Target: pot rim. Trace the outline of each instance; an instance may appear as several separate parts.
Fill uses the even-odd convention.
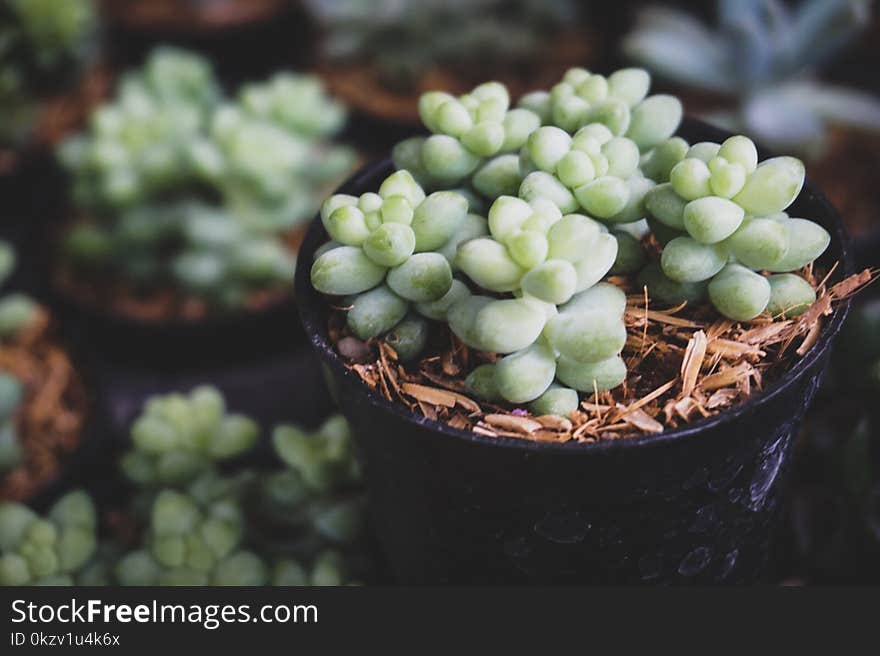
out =
[[[588,454],[624,451],[629,449],[662,445],[697,438],[705,431],[737,420],[774,399],[822,358],[831,346],[848,313],[851,300],[847,299],[836,307],[816,343],[784,375],[745,401],[717,414],[697,420],[671,430],[618,439],[583,443],[572,441],[560,443],[487,436],[461,429],[454,428],[443,422],[416,415],[401,405],[387,400],[374,393],[360,380],[354,381],[373,409],[392,414],[415,427],[428,428],[445,436],[478,445],[516,449],[523,451],[568,454]],[[309,279],[313,252],[329,238],[318,215],[313,219],[299,253],[294,287],[299,313],[308,341],[319,355],[322,362],[331,368],[334,374],[348,378],[356,376],[345,365],[324,334],[326,330],[319,307],[324,298],[311,286]],[[855,272],[850,238],[837,211],[817,187],[807,179],[800,194],[806,192],[823,207],[828,230],[839,253],[841,275],[845,277]],[[389,157],[371,161],[355,173],[335,193],[363,193],[363,182],[392,165]],[[715,132],[722,140],[731,134],[697,120],[686,118],[681,125]]]

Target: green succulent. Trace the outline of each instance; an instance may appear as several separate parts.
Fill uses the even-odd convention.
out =
[[[45,517],[41,517],[23,504],[8,502],[0,502],[0,585],[72,585],[74,578],[89,562],[95,551],[97,544],[96,532],[97,520],[95,508],[90,498],[85,492],[77,491],[67,494],[54,504]]]
[[[326,96],[316,77],[282,72],[264,83],[245,85],[235,100],[225,97],[207,59],[182,51],[162,47],[151,54],[143,68],[126,74],[114,99],[94,112],[87,131],[63,143],[58,156],[72,176],[71,191],[76,208],[89,219],[75,227],[64,242],[65,254],[75,267],[90,276],[110,272],[143,287],[168,285],[220,307],[239,308],[250,291],[271,289],[291,284],[295,259],[281,239],[285,233],[316,210],[321,189],[347,172],[353,164],[353,153],[326,140],[344,124],[344,108]]]
[[[334,547],[350,550],[359,537],[363,522],[363,502],[360,475],[353,456],[348,424],[340,417],[331,417],[312,433],[294,425],[279,425],[271,432],[274,450],[284,467],[263,470],[241,469],[231,474],[223,463],[252,451],[259,437],[259,427],[247,417],[228,413],[222,395],[213,387],[201,386],[186,395],[175,393],[149,398],[131,430],[133,448],[121,459],[121,471],[138,488],[129,515],[143,518],[147,524],[143,546],[95,563],[96,576],[113,568],[115,580],[124,585],[272,585],[342,584],[349,559],[333,551]],[[283,545],[262,530],[267,521],[284,528]],[[285,546],[295,539],[295,550]]]
[[[308,432],[294,425],[282,425],[275,428],[272,435],[274,450],[287,468],[266,475],[261,479],[259,493],[255,501],[262,513],[272,520],[289,526],[296,525],[307,535],[306,543],[316,544],[351,545],[359,537],[364,520],[364,512],[360,473],[352,451],[351,438],[347,422],[340,416],[330,418],[315,431]]]
[[[839,124],[874,131],[880,130],[880,101],[874,96],[848,88],[824,84],[814,77],[817,67],[850,41],[868,22],[871,10],[871,0],[805,0],[792,7],[779,0],[720,0],[717,4],[718,26],[714,30],[683,11],[662,7],[650,7],[641,10],[636,28],[624,41],[623,50],[631,58],[663,77],[693,88],[723,94],[731,98],[733,109],[708,115],[708,119],[729,129],[746,133],[774,148],[804,153],[817,151],[823,145],[827,124]]]
[[[125,555],[116,566],[116,578],[123,585],[264,585],[267,577],[266,567],[257,556],[240,548],[244,537],[245,521],[239,497],[241,487],[238,479],[224,479],[215,474],[209,473],[194,480],[186,491],[164,489],[156,495],[151,508],[145,548]]]
[[[15,377],[0,371],[0,477],[20,465],[23,459],[23,449],[17,433],[14,419],[17,411],[21,404],[24,397],[24,389],[21,381]]]
[[[351,571],[363,569],[359,540],[364,519],[362,481],[354,458],[348,425],[342,417],[333,416],[312,432],[293,425],[277,426],[271,438],[281,466],[265,469],[231,468],[229,460],[252,451],[260,434],[257,425],[247,417],[228,413],[222,395],[214,388],[201,385],[186,395],[175,393],[150,398],[131,428],[132,448],[122,459],[120,471],[136,488],[123,513],[129,520],[142,525],[138,541],[98,541],[96,512],[91,498],[83,491],[72,492],[57,502],[43,519],[22,503],[0,503],[0,585],[341,585],[351,581]],[[15,379],[0,373],[0,434],[21,401],[21,384]],[[260,527],[269,518],[284,529],[281,535],[265,535]],[[6,448],[0,440],[0,465]]]
[[[93,49],[97,27],[96,11],[92,0],[3,0],[0,4],[0,113],[0,139],[3,143],[16,145],[25,139],[36,119],[38,96],[71,74],[87,60]]]
[[[11,292],[0,295],[0,343],[13,337],[34,320],[38,309],[36,302],[28,296],[19,292]],[[16,266],[17,262],[15,250],[8,242],[0,240],[0,290],[9,278]]]
[[[650,76],[642,69],[622,69],[607,77],[578,68],[569,70],[551,90],[529,93],[511,110],[508,91],[497,82],[483,84],[460,97],[432,90],[419,99],[421,119],[432,135],[403,141],[392,152],[396,170],[373,193],[331,196],[322,206],[321,219],[331,241],[316,253],[310,280],[317,291],[342,298],[348,331],[361,340],[385,339],[404,361],[421,355],[433,320],[441,323],[470,348],[500,357],[471,371],[465,382],[478,398],[529,406],[533,413],[569,415],[579,404],[578,394],[612,389],[623,382],[628,371],[620,355],[628,337],[623,318],[627,300],[622,290],[602,280],[611,271],[633,276],[659,304],[709,300],[721,316],[748,322],[764,312],[776,318],[798,316],[816,299],[813,288],[795,272],[819,256],[830,243],[830,235],[816,223],[784,214],[804,185],[804,165],[794,157],[779,157],[759,162],[755,143],[743,136],[692,145],[674,135],[684,112],[677,97],[649,94]],[[660,262],[649,262],[640,238],[652,231],[664,246]]]
[[[132,448],[121,460],[122,470],[131,481],[143,486],[156,487],[176,486],[188,483],[201,474],[212,470],[215,463],[238,456],[251,449],[259,437],[259,428],[253,420],[242,415],[228,413],[222,396],[215,388],[204,386],[195,388],[187,395],[174,393],[149,399],[142,414],[136,419],[131,428]]]

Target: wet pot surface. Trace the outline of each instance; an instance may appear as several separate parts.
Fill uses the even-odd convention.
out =
[[[372,517],[381,546],[398,581],[410,583],[512,584],[517,583],[583,584],[588,583],[743,583],[765,578],[770,547],[784,496],[786,474],[798,426],[822,379],[832,343],[846,315],[845,305],[835,310],[816,345],[780,380],[728,412],[658,435],[589,444],[549,444],[480,436],[419,417],[370,393],[357,376],[348,372],[327,340],[327,303],[309,284],[309,271],[315,249],[327,239],[319,220],[315,221],[303,246],[297,272],[296,291],[307,336],[318,353],[342,410],[352,423],[367,476]],[[828,266],[840,260],[839,277],[852,271],[848,240],[838,216],[819,191],[807,184],[792,209],[794,215],[811,218],[828,228],[833,242],[819,263]],[[353,195],[375,190],[392,168],[388,161],[366,168],[339,190]],[[690,141],[722,141],[728,134],[694,121],[686,121],[679,134]]]

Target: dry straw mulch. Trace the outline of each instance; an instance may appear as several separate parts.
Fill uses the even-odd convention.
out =
[[[350,369],[377,394],[390,401],[403,404],[413,412],[482,435],[548,442],[593,442],[659,432],[716,414],[752,396],[780,377],[815,344],[834,305],[846,299],[873,280],[875,272],[867,270],[832,285],[828,283],[831,272],[820,279],[809,266],[800,272],[817,291],[817,300],[805,313],[794,319],[773,320],[768,314],[749,322],[734,322],[720,316],[708,303],[659,309],[628,278],[615,277],[608,280],[628,292],[625,316],[628,338],[622,355],[630,371],[624,384],[614,390],[588,395],[570,417],[531,416],[526,408],[482,402],[471,397],[463,379],[478,364],[495,361],[496,355],[471,350],[447,331],[437,349],[414,365],[405,367],[398,362],[393,348],[375,339],[365,345],[345,333],[342,307],[331,315],[330,337]]]
[[[24,462],[0,480],[0,500],[27,500],[58,476],[66,458],[80,446],[87,410],[87,399],[82,383],[66,353],[51,339],[48,315],[42,310],[36,319],[11,342],[0,343],[0,371],[8,372],[23,382],[25,389],[25,398],[14,419],[17,434],[23,445]]]

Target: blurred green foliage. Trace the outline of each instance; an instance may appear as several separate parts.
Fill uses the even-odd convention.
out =
[[[234,99],[225,97],[209,62],[198,55],[163,47],[152,53],[142,68],[123,75],[115,97],[94,112],[87,131],[66,141],[59,150],[59,158],[70,173],[72,197],[82,220],[65,240],[65,252],[70,261],[86,273],[119,275],[136,285],[158,287],[166,284],[221,307],[239,308],[249,292],[289,285],[293,277],[294,257],[281,240],[290,229],[313,215],[325,190],[353,167],[354,155],[348,148],[331,145],[326,139],[340,130],[345,120],[345,109],[326,95],[319,79],[309,75],[280,73],[262,83],[245,85]]]
[[[653,6],[641,9],[636,26],[623,42],[624,53],[662,77],[698,90],[721,94],[737,99],[736,108],[706,116],[711,121],[736,132],[742,132],[774,148],[810,154],[823,148],[827,124],[837,124],[874,131],[880,130],[880,99],[860,91],[819,82],[815,76],[820,66],[851,42],[869,21],[872,2],[868,0],[804,0],[793,5],[779,0],[717,0],[718,27],[709,27],[685,12],[667,7]]]
[[[227,412],[222,395],[214,388],[202,386],[185,395],[176,393],[150,398],[131,429],[132,449],[121,458],[121,473],[131,483],[133,493],[122,511],[129,529],[113,532],[99,543],[97,515],[91,500],[84,492],[74,492],[61,499],[43,520],[23,504],[0,504],[0,584],[113,585],[342,585],[370,572],[363,546],[364,502],[360,474],[354,459],[348,425],[342,417],[332,417],[312,432],[293,425],[277,426],[272,435],[274,466],[257,468],[242,460],[253,456],[261,430],[250,418]]]
[[[0,5],[0,143],[16,146],[25,141],[37,117],[39,96],[44,92],[60,86],[81,67],[93,52],[96,40],[97,22],[96,11],[92,0],[1,0]]]

